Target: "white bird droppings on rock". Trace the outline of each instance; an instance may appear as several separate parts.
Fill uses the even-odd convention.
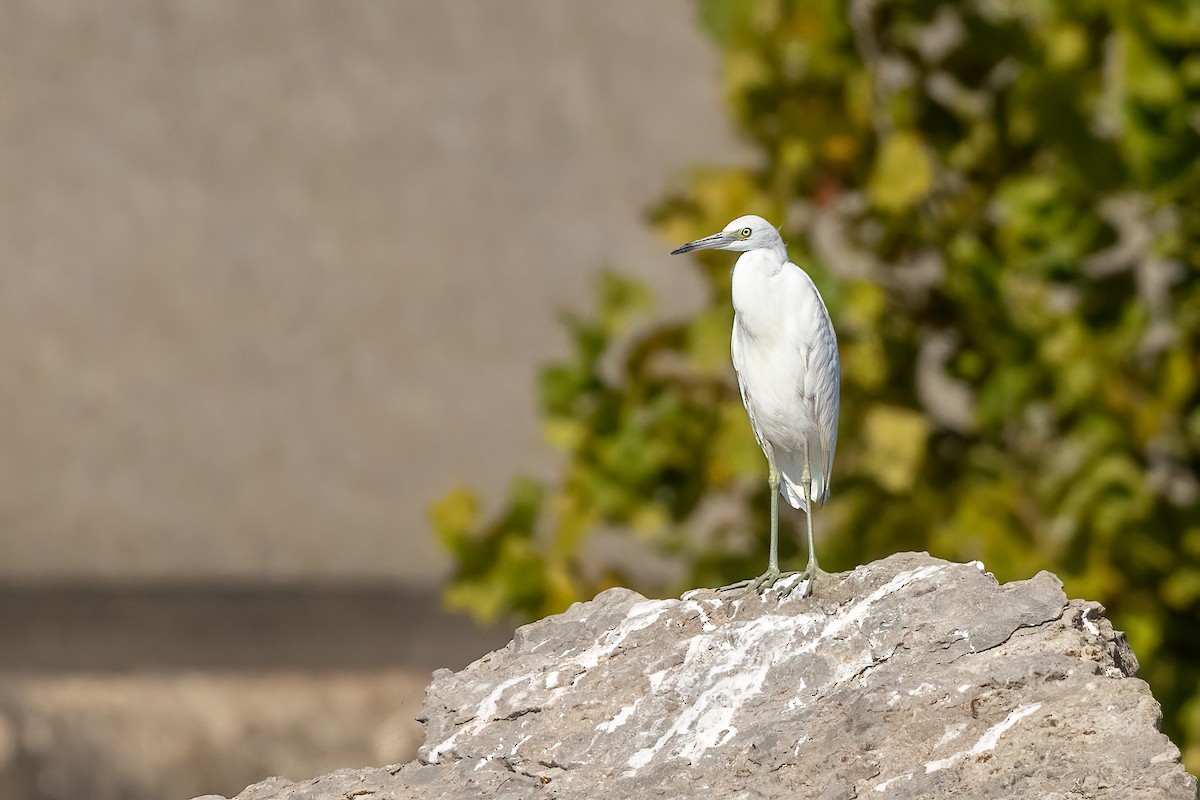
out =
[[[1001,736],[1021,719],[1037,711],[1042,707],[1042,703],[1034,703],[1019,708],[1009,713],[1004,720],[988,729],[972,748],[935,761],[925,763],[925,770],[926,774],[950,767],[964,758],[976,756],[995,748]]]

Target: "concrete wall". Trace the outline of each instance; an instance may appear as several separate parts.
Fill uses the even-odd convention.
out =
[[[685,166],[740,157],[720,108],[718,63],[687,2],[326,2],[319,0],[205,0],[201,2],[30,0],[0,10],[0,581],[186,579],[435,579],[446,566],[428,536],[426,504],[457,482],[480,485],[495,499],[516,470],[553,474],[553,457],[540,441],[533,390],[537,366],[566,351],[558,311],[586,308],[597,268],[610,263],[648,277],[676,310],[698,303],[699,285],[644,224],[644,209]]]

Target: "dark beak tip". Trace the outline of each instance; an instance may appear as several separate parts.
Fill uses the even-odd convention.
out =
[[[671,255],[676,255],[688,253],[700,250],[710,249],[719,247],[723,242],[723,234],[719,233],[707,237],[683,244],[671,252]]]

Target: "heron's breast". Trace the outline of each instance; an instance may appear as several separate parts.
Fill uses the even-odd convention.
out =
[[[780,444],[796,439],[817,426],[813,411],[805,401],[803,390],[806,368],[804,351],[792,344],[765,336],[752,336],[742,327],[740,318],[735,317],[734,334],[735,366],[745,390],[747,409],[755,424],[773,443]]]
[[[740,261],[734,275],[733,292],[735,319],[733,334],[734,362],[747,394],[747,410],[760,430],[776,445],[796,441],[818,426],[814,411],[806,401],[804,390],[809,363],[809,355],[817,339],[819,303],[810,282],[800,274],[789,274],[782,270],[773,275]]]
[[[790,263],[772,271],[768,264],[749,258],[754,253],[747,253],[739,261],[734,271],[731,290],[734,309],[747,338],[758,341],[760,347],[785,348],[804,344],[814,337],[822,310],[815,288],[803,272]]]

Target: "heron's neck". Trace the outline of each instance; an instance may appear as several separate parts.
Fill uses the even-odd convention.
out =
[[[781,241],[776,245],[758,248],[745,252],[739,260],[755,261],[757,267],[768,275],[774,277],[788,260],[786,248]]]

